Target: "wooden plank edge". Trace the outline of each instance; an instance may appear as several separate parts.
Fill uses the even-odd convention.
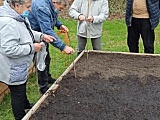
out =
[[[0,104],[2,102],[6,94],[7,94],[11,91],[8,89],[6,89],[0,96]]]
[[[137,53],[123,52],[119,52],[107,51],[91,50],[85,50],[81,52],[81,53],[71,64],[62,74],[55,82],[47,91],[38,101],[32,108],[33,109],[29,109],[31,110],[26,114],[22,120],[29,120],[29,119],[32,115],[33,114],[34,114],[41,104],[46,98],[49,94],[51,90],[53,93],[54,93],[58,87],[59,86],[58,84],[69,71],[73,68],[77,61],[81,58],[84,53],[89,52],[87,53],[91,52],[100,53],[106,53],[104,54],[109,53],[116,53],[120,54],[133,55],[141,55],[148,56],[146,55],[153,56],[160,56],[159,54],[153,54],[141,53]]]
[[[82,51],[80,54],[69,66],[62,74],[55,82],[58,84],[63,78],[66,74],[67,75],[70,70],[73,69],[73,66],[74,68],[78,60],[82,57],[85,52],[86,51]],[[52,86],[51,87],[52,89]]]
[[[29,120],[30,118],[36,111],[39,107],[49,94],[50,92],[54,93],[58,87],[60,85],[58,83],[62,80],[65,75],[73,68],[75,64],[81,57],[84,53],[86,51],[82,51],[81,53],[71,64],[62,74],[54,83],[46,92],[37,102],[28,112],[23,118],[22,120]]]
[[[50,89],[47,90],[45,94],[43,94],[43,95],[37,102],[28,112],[22,119],[23,120],[29,120],[32,115],[34,114],[39,107],[44,101],[49,94],[50,92],[54,93],[58,87],[60,85],[56,84],[53,84],[52,87],[53,87],[52,90]]]
[[[118,54],[116,53],[120,54],[133,55],[137,55],[144,56],[142,55],[147,56],[160,56],[160,54],[155,54],[143,53],[139,53],[125,52],[121,52],[111,51],[107,51],[93,50],[84,50],[85,53],[88,52],[103,53],[114,53]]]

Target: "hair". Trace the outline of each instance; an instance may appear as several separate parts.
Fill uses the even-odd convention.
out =
[[[69,0],[55,0],[57,4],[62,4],[66,6],[69,4]]]
[[[15,4],[19,4],[22,5],[28,2],[33,1],[31,0],[7,0],[7,2],[11,5],[15,6]]]

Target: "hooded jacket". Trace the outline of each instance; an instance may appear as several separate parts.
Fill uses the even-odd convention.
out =
[[[151,29],[155,29],[159,23],[160,15],[160,0],[146,0],[147,8],[149,14],[149,18],[151,25]],[[125,21],[127,26],[131,26],[132,16],[133,2],[133,0],[127,0],[126,5],[126,12]]]
[[[66,46],[56,34],[53,29],[54,29],[54,25],[55,26],[59,29],[62,24],[58,19],[58,15],[55,10],[55,7],[53,5],[52,0],[33,0],[31,6],[31,10],[29,14],[28,18],[30,22],[31,26],[32,29],[52,36],[57,39],[55,40],[51,43],[54,47],[55,47],[61,50],[61,51],[64,50],[65,46]]]
[[[93,38],[97,38],[101,36],[103,23],[108,17],[109,13],[108,0],[92,0],[92,1],[89,7],[88,3],[89,5],[88,1],[90,0],[74,0],[74,1],[71,6],[69,10],[69,15],[73,18],[78,20],[79,15],[83,14],[86,18],[89,16],[93,16],[94,19],[92,23],[91,23],[84,21],[78,21],[77,28],[77,35],[81,36],[82,37]]]
[[[5,83],[8,85],[18,85],[22,84],[26,82],[29,68],[34,56],[35,50],[33,43],[33,39],[30,34],[24,23],[26,20],[20,15],[12,9],[6,1],[4,1],[4,5],[0,7],[0,72],[0,81]],[[34,40],[38,42],[39,40],[40,42],[40,37],[42,33],[34,31],[32,31],[35,39]]]

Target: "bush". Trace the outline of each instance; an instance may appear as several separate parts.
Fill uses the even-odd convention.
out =
[[[123,17],[125,12],[126,1],[124,0],[108,0],[109,4],[109,6],[110,18],[112,16],[113,17],[117,17],[115,18],[119,17]],[[66,18],[70,18],[69,17],[68,11],[71,4],[71,2],[69,6],[68,6],[61,12],[60,17]]]

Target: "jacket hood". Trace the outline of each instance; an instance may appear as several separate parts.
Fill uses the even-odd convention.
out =
[[[8,3],[5,1],[7,0],[5,0],[3,6],[0,7],[0,17],[9,17],[14,19],[20,22],[24,22],[25,20],[22,16],[21,18],[21,14],[20,16],[16,11],[12,9]]]
[[[54,12],[55,12],[55,8],[52,2],[52,0],[45,0],[45,2],[49,5],[51,10]]]

